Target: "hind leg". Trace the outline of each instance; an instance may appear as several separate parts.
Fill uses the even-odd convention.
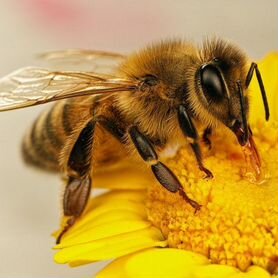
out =
[[[57,244],[61,241],[62,236],[72,227],[85,208],[89,198],[92,185],[91,172],[92,174],[92,165],[93,147],[95,134],[96,124],[101,126],[119,141],[123,140],[125,131],[119,128],[115,121],[106,118],[102,116],[99,116],[94,118],[94,119],[83,124],[76,130],[80,130],[71,139],[72,144],[65,148],[64,152],[69,153],[64,170],[67,179],[67,183],[64,194],[63,203],[63,210],[65,216],[69,217],[66,225],[56,240]]]
[[[78,135],[77,139],[72,147],[65,167],[67,179],[67,183],[64,194],[63,201],[63,210],[65,216],[69,217],[66,225],[58,237],[56,241],[57,244],[60,243],[62,237],[67,231],[75,222],[85,209],[90,194],[91,188],[91,176],[90,178],[91,169],[94,133],[95,127],[95,121],[88,121],[81,130],[81,131]]]

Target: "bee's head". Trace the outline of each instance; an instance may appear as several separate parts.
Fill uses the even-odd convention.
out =
[[[196,74],[196,79],[199,90],[199,96],[208,113],[221,122],[233,131],[237,137],[240,144],[244,145],[248,142],[249,136],[248,118],[249,106],[248,88],[254,71],[256,72],[264,102],[266,114],[268,120],[269,114],[266,96],[260,74],[256,64],[252,63],[248,71],[248,64],[244,54],[234,46],[218,41],[218,43],[207,46],[206,54],[210,59],[203,63]]]

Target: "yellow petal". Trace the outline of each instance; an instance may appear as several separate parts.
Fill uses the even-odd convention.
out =
[[[124,200],[130,201],[136,203],[140,203],[144,202],[145,196],[145,191],[141,190],[118,190],[120,191],[114,190],[116,191],[110,191],[106,193],[93,198],[90,200],[85,211],[89,211],[101,205],[108,205],[114,200],[121,200],[126,201]]]
[[[106,278],[110,277],[117,278],[158,277],[164,277],[179,278],[183,277],[190,278],[263,278],[269,278],[271,277],[268,272],[261,268],[256,266],[250,267],[246,272],[242,272],[234,267],[223,265],[210,264],[208,259],[204,256],[188,251],[177,249],[170,249],[172,248],[162,249],[154,248],[139,252],[134,254],[125,256],[114,261],[98,273],[97,278]]]
[[[86,232],[88,227],[86,223],[91,222],[89,224],[92,228],[98,226],[104,225],[106,224],[120,222],[125,220],[132,221],[136,220],[139,221],[143,219],[142,214],[145,218],[145,212],[141,214],[137,211],[132,211],[124,209],[116,209],[118,210],[104,211],[103,213],[99,213],[99,211],[96,211],[98,215],[91,215],[91,219],[87,219],[87,214],[85,219],[83,219],[79,222],[77,222],[77,228],[76,226],[70,229],[70,230],[63,238],[63,243],[65,237],[69,240],[71,238],[79,234]],[[61,231],[62,230],[60,230],[53,233],[53,236],[57,238]],[[66,221],[64,221],[64,225],[66,225]],[[142,210],[145,207],[141,207]],[[56,248],[58,247],[53,247]]]
[[[96,172],[94,175],[94,187],[100,188],[115,189],[130,189],[128,190],[142,189],[146,188],[152,183],[154,179],[149,169],[144,167],[144,164],[142,164],[142,167],[137,167],[132,163],[127,164],[129,165],[124,164],[119,167],[114,167],[111,169],[106,169],[105,172]]]
[[[229,277],[237,274],[241,272],[236,268],[231,266],[214,264],[209,264],[211,265],[202,266],[195,270],[194,274],[194,278],[224,278]]]
[[[97,278],[106,278],[111,277],[115,278],[136,277],[169,277],[173,278],[178,277],[189,277],[187,278],[196,277],[191,275],[195,271],[196,267],[209,263],[206,257],[195,253],[183,250],[167,248],[163,249],[153,248],[120,258],[112,262],[108,266],[98,273]]]
[[[277,110],[278,104],[278,52],[275,52],[268,55],[258,64],[263,80],[270,108],[270,121],[278,120],[278,108]],[[256,77],[254,76],[250,85],[250,92],[251,106],[250,121],[253,123],[259,120],[264,120],[264,108],[258,83]]]
[[[101,217],[105,222],[105,215],[109,215],[109,213],[121,214],[121,210],[125,213],[134,214],[134,216],[140,216],[142,220],[143,219],[146,219],[146,211],[145,206],[141,203],[135,203],[127,200],[123,200],[119,199],[120,200],[112,200],[108,203],[105,205],[103,205],[91,210],[86,213],[79,219],[71,230],[71,233],[74,233],[75,230],[78,230],[87,225],[87,223],[91,222],[96,223],[97,221],[101,221]]]
[[[94,261],[111,259],[144,249],[156,246],[165,247],[167,243],[158,229],[151,227],[151,223],[146,219],[146,210],[143,203],[145,194],[141,191],[132,191],[124,190],[119,192],[115,191],[104,194],[93,199],[84,215],[69,231],[63,238],[61,244],[57,245],[54,249],[61,249],[55,256],[56,263],[68,263],[73,266],[88,263]]]
[[[141,214],[139,211],[132,211],[124,209],[116,209],[114,210],[107,211],[101,214],[95,215],[96,216],[91,215],[91,220],[89,226],[90,224],[93,228],[94,227],[115,222],[116,222],[120,223],[121,221],[128,220],[132,221],[135,220],[139,221],[143,219],[143,215],[145,218],[146,214],[144,209]],[[78,233],[79,233],[88,229],[87,223],[89,220],[80,223],[77,227],[78,227]],[[71,235],[73,234],[72,232]]]
[[[131,214],[138,215],[142,216],[142,219],[146,217],[145,206],[142,204],[145,198],[145,194],[141,191],[138,190],[134,191],[122,190],[120,191],[111,191],[95,197],[90,200],[84,213],[78,220],[75,225],[71,228],[70,233],[76,229],[86,225],[86,223],[92,221],[96,222],[102,218],[103,218],[105,222],[104,215],[113,211],[118,210],[118,211],[123,210]],[[66,224],[66,217],[62,221],[61,228]],[[62,229],[54,233],[53,232],[53,236],[58,236]]]
[[[151,225],[149,221],[147,221],[146,210],[143,201],[144,193],[137,191],[123,191],[121,192],[113,192],[107,193],[92,199],[89,207],[83,215],[69,231],[64,236],[61,243],[54,248],[58,249],[70,246],[104,238],[145,228]]]
[[[76,266],[82,264],[89,263],[95,261],[103,260],[107,260],[120,257],[141,250],[148,248],[157,246],[161,247],[165,247],[167,244],[159,230],[153,227],[151,227],[144,229],[135,231],[109,237],[87,243],[69,247],[63,249],[56,254],[54,259],[58,263],[68,263],[72,266]]]
[[[81,244],[104,239],[106,238],[115,236],[136,231],[150,227],[152,223],[142,220],[126,220],[118,222],[107,223],[98,226],[90,225],[90,222],[86,226],[86,230],[80,230],[82,231],[75,230],[75,233],[72,232],[65,235],[61,243],[54,248],[57,249],[61,249],[67,247],[76,245],[81,246]]]
[[[252,266],[246,271],[248,272],[240,272],[235,274],[231,276],[228,277],[230,278],[270,278],[271,276],[267,271],[262,268],[256,266]]]

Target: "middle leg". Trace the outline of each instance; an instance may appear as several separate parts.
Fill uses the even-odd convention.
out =
[[[138,130],[136,126],[132,126],[129,130],[129,134],[138,152],[145,162],[149,163],[151,167],[152,171],[159,183],[169,191],[173,193],[178,193],[182,196],[184,200],[188,202],[197,212],[201,207],[197,202],[189,198],[183,188],[178,179],[172,171],[158,159],[158,156],[152,144],[148,138]]]

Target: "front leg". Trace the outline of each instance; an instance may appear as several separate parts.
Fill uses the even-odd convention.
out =
[[[180,105],[178,111],[178,117],[179,123],[183,133],[188,139],[190,143],[192,149],[194,153],[198,164],[201,171],[205,172],[206,176],[205,178],[209,179],[213,178],[213,175],[210,170],[209,170],[204,166],[203,162],[201,149],[198,141],[199,137],[196,129],[187,111],[187,109],[184,105]]]
[[[179,181],[172,171],[165,165],[159,161],[157,153],[154,149],[152,144],[149,139],[138,130],[137,127],[134,126],[129,129],[129,134],[138,152],[145,162],[149,163],[154,174],[159,183],[169,191],[173,193],[179,192],[179,193],[195,210],[199,210],[201,206],[197,202],[193,200],[188,197]]]
[[[64,215],[70,217],[68,220],[66,225],[62,231],[57,238],[56,243],[59,244],[62,237],[75,222],[85,209],[90,194],[91,188],[91,179],[90,175],[91,171],[92,151],[95,126],[95,122],[89,120],[79,132],[77,139],[74,144],[71,150],[67,161],[66,168],[67,183],[64,194],[63,201],[63,207]]]

